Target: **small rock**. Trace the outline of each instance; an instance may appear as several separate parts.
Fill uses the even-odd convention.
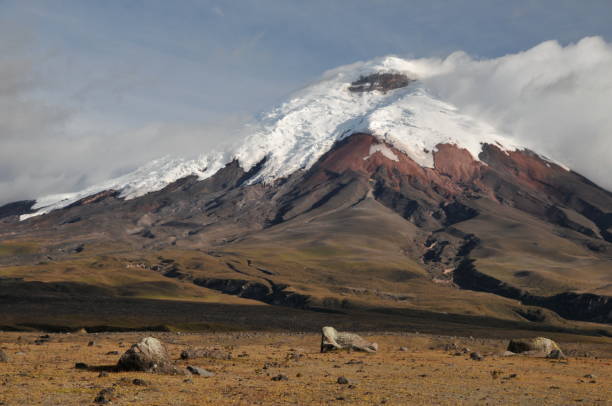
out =
[[[147,386],[149,383],[143,379],[135,378],[132,382],[133,385],[142,386]]]
[[[408,351],[408,348],[404,346],[403,346],[399,348],[399,351],[406,352]]]
[[[105,354],[107,355],[119,355],[119,351],[110,351]]]
[[[301,373],[297,373],[296,376],[298,378],[302,377],[302,374]]]
[[[94,400],[94,403],[101,404],[105,404],[110,403],[114,394],[114,388],[105,388],[100,391]]]
[[[193,374],[205,377],[211,377],[216,375],[214,373],[203,368],[198,367],[194,366],[187,366],[187,370]]]
[[[348,384],[350,383],[348,379],[346,377],[342,376],[341,376],[337,379],[337,383],[343,385]]]
[[[593,374],[587,374],[583,376],[585,377],[583,378],[594,379],[597,377],[597,376]]]
[[[107,377],[108,375],[109,374],[105,371],[101,371],[98,376],[99,377]]]
[[[273,381],[288,381],[288,377],[287,376],[283,374],[280,374],[270,379]]]
[[[81,362],[77,362],[79,363],[75,363],[75,369],[80,369],[84,370],[89,368],[88,364]]]
[[[0,363],[4,363],[9,362],[9,358],[7,354],[2,350],[0,350]]]
[[[558,349],[553,349],[546,357],[546,358],[551,359],[564,359],[566,358],[564,354]]]
[[[470,357],[472,360],[481,361],[485,358],[480,354],[477,352],[472,352],[471,354],[470,352]]]
[[[89,341],[88,344],[89,347],[94,346],[96,344],[95,341]]]

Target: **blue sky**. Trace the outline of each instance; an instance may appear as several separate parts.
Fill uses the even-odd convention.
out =
[[[475,58],[492,58],[519,52],[551,39],[564,45],[588,36],[599,36],[609,42],[612,38],[612,2],[591,0],[508,1],[488,0],[421,1],[371,0],[301,1],[277,0],[203,1],[195,0],[50,0],[44,1],[0,0],[0,72],[16,83],[12,91],[0,93],[5,103],[17,106],[19,111],[0,115],[1,142],[0,169],[0,202],[63,190],[70,191],[123,172],[165,153],[181,154],[207,148],[239,131],[237,124],[283,100],[287,94],[317,78],[323,71],[345,64],[389,54],[413,57],[442,57],[461,49]],[[27,115],[33,122],[11,128],[15,114]],[[163,139],[173,132],[182,134],[185,146]],[[145,142],[148,148],[137,148]]]

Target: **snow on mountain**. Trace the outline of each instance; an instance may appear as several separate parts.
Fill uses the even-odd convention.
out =
[[[233,159],[237,159],[244,170],[248,170],[267,156],[266,164],[249,182],[270,182],[301,169],[308,169],[339,140],[356,132],[367,132],[400,150],[424,167],[433,167],[433,152],[439,143],[451,143],[467,149],[477,161],[483,143],[495,144],[508,151],[519,148],[488,124],[461,113],[452,105],[436,98],[419,80],[438,73],[425,70],[417,62],[394,57],[386,57],[371,61],[344,66],[328,72],[317,82],[293,94],[290,99],[261,118],[258,128],[233,151],[208,153],[192,160],[165,158],[154,161],[126,175],[88,188],[80,192],[51,195],[38,199],[33,209],[37,212],[21,216],[22,220],[64,207],[92,194],[111,189],[119,191],[122,198],[130,199],[158,190],[184,176],[195,175],[202,179],[210,177]],[[408,86],[385,92],[376,90],[372,91],[352,92],[348,90],[351,83],[362,77],[375,73],[401,73],[414,80]]]

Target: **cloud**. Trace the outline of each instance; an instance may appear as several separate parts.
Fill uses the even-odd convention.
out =
[[[16,41],[0,42],[0,204],[25,199],[32,199],[53,193],[77,191],[92,185],[126,173],[147,162],[165,155],[191,157],[211,149],[216,149],[242,135],[250,118],[244,114],[220,114],[213,120],[176,122],[162,119],[128,125],[124,123],[110,122],[108,118],[82,112],[75,108],[46,101],[37,93],[44,85],[36,70],[45,58],[28,53],[27,41],[15,48]]]
[[[463,52],[456,52],[443,59],[422,59],[414,61],[421,70],[431,72],[423,80],[431,90],[468,113],[484,119],[531,149],[563,163],[609,190],[612,190],[612,116],[610,112],[612,101],[612,45],[599,37],[587,37],[576,43],[562,46],[555,41],[544,42],[526,51],[491,59],[476,59]]]

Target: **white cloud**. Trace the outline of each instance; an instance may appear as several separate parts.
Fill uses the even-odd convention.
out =
[[[492,59],[475,59],[462,52],[456,52],[444,59],[421,59],[416,62],[434,74],[423,79],[432,90],[464,111],[487,121],[516,139],[521,144],[561,162],[604,187],[612,190],[612,62],[612,46],[599,37],[587,37],[574,44],[562,46],[555,41],[544,42],[526,51]]]

